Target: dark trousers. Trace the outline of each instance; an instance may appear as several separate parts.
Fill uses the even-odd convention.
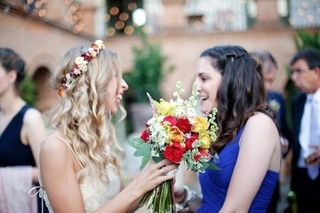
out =
[[[297,201],[299,213],[319,213],[320,211],[320,174],[315,180],[311,180],[308,174],[307,169],[297,168],[299,169],[295,169],[295,174],[291,174],[295,176],[294,179],[294,190],[296,193],[297,197]]]

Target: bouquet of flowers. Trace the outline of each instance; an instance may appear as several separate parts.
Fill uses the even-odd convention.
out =
[[[165,158],[176,164],[184,163],[187,169],[197,172],[204,172],[206,168],[219,169],[213,162],[218,158],[217,153],[213,156],[209,154],[209,149],[211,145],[216,139],[216,133],[218,129],[217,125],[215,121],[215,117],[217,110],[213,109],[212,113],[205,117],[197,115],[195,108],[197,104],[197,97],[198,93],[196,84],[193,85],[192,94],[186,101],[180,97],[183,91],[181,82],[177,82],[177,91],[172,95],[175,97],[168,102],[161,99],[159,102],[154,100],[147,94],[150,100],[154,113],[152,118],[146,122],[146,127],[141,134],[140,138],[134,138],[129,142],[136,150],[134,154],[137,157],[142,157],[142,167],[152,158],[156,163]],[[160,213],[175,212],[175,207],[172,194],[172,181],[167,181],[145,194],[140,202],[140,206],[146,205],[149,210],[154,213]],[[212,157],[214,157],[213,161],[209,162]]]

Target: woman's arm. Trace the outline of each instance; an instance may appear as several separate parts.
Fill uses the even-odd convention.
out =
[[[42,141],[45,135],[45,127],[41,114],[38,110],[34,109],[29,109],[26,113],[24,119],[23,127],[22,129],[21,136],[23,143],[31,145],[30,146],[37,166],[38,164],[39,166],[39,157],[41,141]],[[32,178],[33,182],[38,182],[39,171],[37,167],[34,167],[32,171]]]
[[[138,176],[113,199],[101,208],[94,213],[110,212],[111,213],[120,213],[129,211],[137,208],[137,205],[140,199],[144,194],[157,186],[163,182],[174,178],[175,174],[162,175],[177,168],[177,165],[173,164],[166,160],[162,160],[162,161],[156,164],[154,162],[150,161]]]
[[[255,196],[260,187],[263,180],[268,169],[270,169],[278,172],[280,167],[281,152],[278,132],[274,123],[269,117],[262,113],[258,113],[249,119],[246,125],[239,144],[240,146],[239,154],[237,160],[231,180],[226,197],[225,201],[220,213],[227,212],[248,212],[248,211]]]
[[[43,186],[46,191],[51,205],[55,213],[70,212],[84,213],[85,211],[79,184],[78,183],[76,175],[76,171],[81,170],[80,165],[74,163],[75,159],[74,155],[65,144],[55,137],[49,137],[42,142],[40,153],[40,167],[41,181]]]
[[[81,213],[85,211],[80,189],[76,176],[76,171],[80,168],[76,168],[77,163],[73,155],[69,149],[64,143],[57,141],[59,139],[52,137],[45,140],[42,145],[40,155],[40,170],[42,183],[48,195],[49,200],[52,207],[56,213],[71,212]],[[113,213],[118,213],[130,211],[136,209],[139,200],[146,192],[154,188],[164,181],[172,179],[175,174],[164,176],[165,173],[177,168],[177,166],[169,163],[169,162],[165,160],[156,164],[150,161],[138,176],[114,198],[99,209],[94,212],[98,213],[103,212]]]

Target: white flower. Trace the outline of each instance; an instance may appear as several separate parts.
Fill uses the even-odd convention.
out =
[[[99,49],[103,49],[104,47],[103,41],[101,40],[97,40],[94,42],[95,46],[96,44]]]
[[[74,69],[74,74],[79,75],[81,74],[81,70],[77,69]]]
[[[88,52],[92,57],[96,57],[98,53],[99,52],[96,52],[93,48],[89,48],[88,51]]]
[[[75,59],[75,63],[78,65],[80,65],[84,63],[85,63],[85,61],[83,57],[80,56]]]
[[[279,102],[275,100],[271,100],[269,103],[270,108],[276,113],[279,111],[280,107],[280,103]]]
[[[87,70],[87,65],[85,64],[80,64],[78,65],[79,69],[83,72],[86,72]]]

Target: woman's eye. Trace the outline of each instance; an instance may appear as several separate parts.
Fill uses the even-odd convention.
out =
[[[206,77],[202,77],[200,78],[202,81],[206,81],[208,79]]]

